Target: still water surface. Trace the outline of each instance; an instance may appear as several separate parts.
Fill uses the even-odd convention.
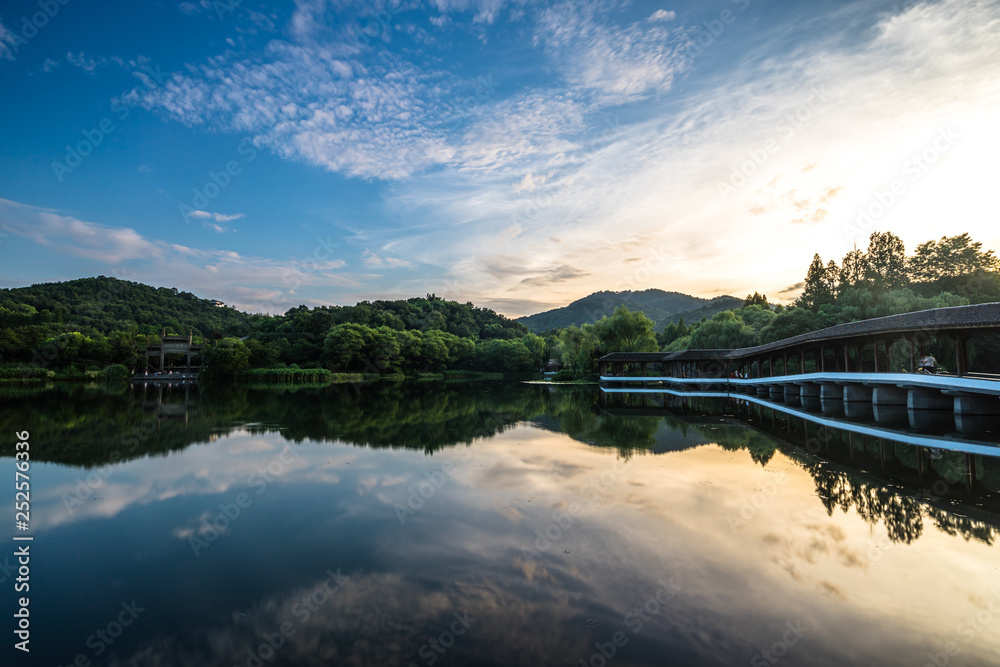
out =
[[[933,458],[908,445],[855,437],[766,411],[752,412],[726,399],[677,399],[658,411],[639,398],[609,408],[596,387],[553,387],[505,382],[411,383],[313,389],[178,388],[52,386],[0,388],[4,433],[30,430],[32,466],[31,654],[13,651],[13,528],[0,555],[5,664],[54,665],[543,665],[992,665],[1000,662],[1000,555],[997,551],[1000,459],[949,452]],[[5,440],[0,463],[1,496],[13,499],[13,447]]]

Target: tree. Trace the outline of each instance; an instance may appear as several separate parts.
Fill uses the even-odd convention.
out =
[[[813,311],[803,308],[791,308],[778,315],[759,332],[759,343],[764,344],[788,338],[797,335],[814,331],[823,328],[819,317]]]
[[[753,328],[746,324],[736,311],[724,311],[716,314],[713,318],[702,323],[691,333],[688,349],[732,349],[753,346],[756,342],[756,336]]]
[[[773,320],[776,315],[769,307],[757,305],[750,305],[733,312],[747,325],[753,329],[755,333],[759,331]]]
[[[996,257],[993,250],[982,252],[982,243],[973,241],[967,232],[957,236],[949,237],[944,236],[938,241],[928,241],[917,246],[914,256],[909,260],[908,267],[910,278],[915,281],[929,282],[945,278],[951,278],[969,275],[983,271],[996,271],[1000,266],[1000,258]]]
[[[828,279],[828,270],[817,252],[814,257],[807,271],[803,292],[797,301],[798,306],[814,311],[818,310],[821,305],[834,302],[835,296]]]
[[[661,334],[657,334],[657,341],[660,346],[661,350],[665,348],[676,340],[684,337],[688,335],[689,331],[687,325],[686,327],[682,316],[677,324],[671,323],[666,326]]]
[[[341,369],[345,370],[354,368],[360,365],[366,347],[370,347],[372,342],[372,330],[365,325],[352,323],[343,323],[332,327],[324,340],[322,350],[322,359],[326,367],[332,370]]]
[[[251,351],[243,341],[233,337],[222,338],[205,352],[205,371],[208,376],[219,378],[231,378],[241,371],[248,370]]]
[[[877,291],[890,290],[905,286],[908,282],[908,270],[904,244],[902,240],[890,232],[873,232],[870,236],[864,269],[866,281]]]
[[[607,353],[614,352],[656,352],[659,348],[654,331],[654,324],[642,311],[632,311],[626,306],[622,305],[618,307],[612,317],[604,317],[594,325],[596,335],[600,341],[602,350]]]
[[[747,295],[743,307],[754,305],[760,306],[764,308],[769,308],[769,305],[766,296],[755,291],[753,295]]]
[[[868,261],[864,253],[855,246],[853,250],[847,253],[843,258],[839,274],[838,291],[842,292],[846,289],[852,287],[865,286]]]
[[[839,282],[840,270],[835,261],[834,260],[830,260],[826,268],[826,274],[825,278],[830,291],[833,294],[835,299],[839,294]]]
[[[575,371],[587,373],[595,371],[595,354],[599,345],[598,339],[594,332],[594,325],[586,324],[579,328],[573,324],[560,332],[558,342],[554,351],[562,366]]]

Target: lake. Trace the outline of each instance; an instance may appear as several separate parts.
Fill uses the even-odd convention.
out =
[[[0,464],[10,528],[0,561],[6,664],[71,665],[623,665],[993,665],[1000,659],[1000,460],[986,454],[927,450],[881,438],[859,436],[732,399],[635,397],[608,401],[597,387],[504,382],[406,382],[288,389],[180,386],[0,386],[5,437]],[[14,520],[14,431],[31,432],[30,655],[14,650],[16,556]]]

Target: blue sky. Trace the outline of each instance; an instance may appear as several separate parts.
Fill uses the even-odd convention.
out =
[[[995,182],[1000,144],[1000,3],[977,0],[818,2],[714,0],[703,2],[451,0],[352,3],[345,0],[104,2],[40,0],[5,2],[0,12],[0,229],[0,287],[102,274],[178,288],[254,311],[282,312],[293,306],[419,296],[431,292],[517,316],[556,307],[599,289],[668,289],[709,297],[759,290],[778,300],[792,300],[814,252],[836,260],[874,231],[894,231],[907,245],[967,231],[988,247],[1000,249]]]

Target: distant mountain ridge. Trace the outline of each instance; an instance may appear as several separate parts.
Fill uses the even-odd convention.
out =
[[[573,302],[567,306],[516,319],[534,333],[551,329],[596,322],[603,317],[612,315],[619,306],[626,305],[632,310],[644,312],[655,324],[658,331],[671,322],[676,322],[683,317],[687,323],[698,321],[703,317],[711,318],[714,314],[742,306],[745,300],[730,296],[722,296],[711,299],[705,299],[684,294],[656,289],[649,289],[641,291],[624,291],[620,292],[606,291],[597,292]]]

